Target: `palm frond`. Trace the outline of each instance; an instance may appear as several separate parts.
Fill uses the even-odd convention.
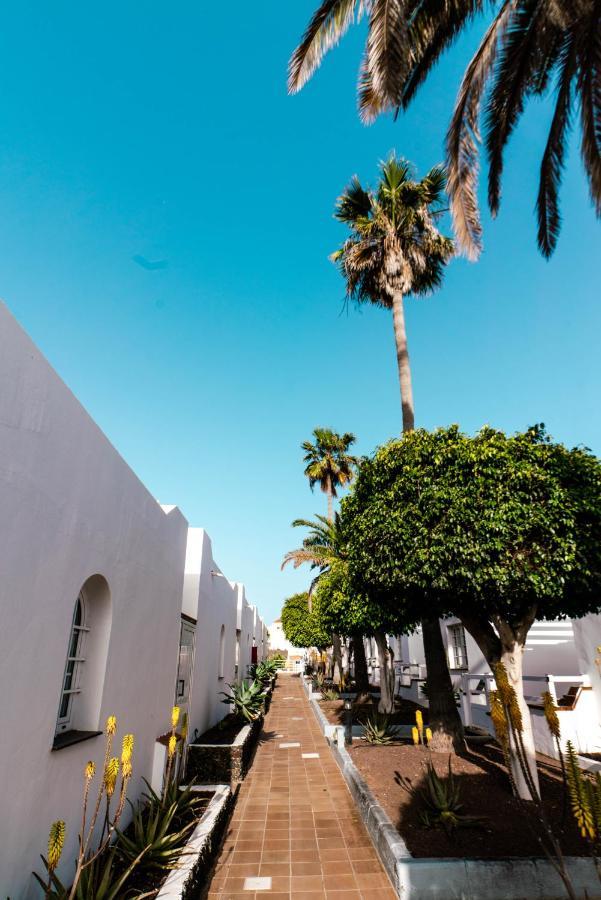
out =
[[[325,54],[338,43],[353,22],[357,0],[324,0],[312,18],[300,43],[291,56],[288,71],[288,92],[292,94],[297,93],[311,77],[319,66]],[[363,4],[359,3],[359,13]]]
[[[366,68],[381,109],[392,109],[399,105],[403,87],[409,68],[410,52],[406,11],[404,0],[372,0],[366,56]]]
[[[334,215],[336,219],[342,222],[353,224],[359,219],[368,216],[372,208],[372,202],[370,194],[364,190],[357,176],[355,175],[338,200],[336,206]]]
[[[554,113],[541,165],[537,206],[538,230],[538,245],[544,256],[549,258],[556,246],[561,224],[558,203],[558,194],[564,161],[565,136],[570,126],[570,120],[572,85],[576,67],[577,58],[574,40],[571,36],[565,42],[558,84],[558,90]]]
[[[463,30],[484,7],[483,0],[451,0],[442,4],[437,0],[425,0],[419,4],[410,19],[409,41],[412,52],[412,66],[404,84],[400,104],[405,110],[414,98],[419,88],[426,79],[442,55],[453,43]]]
[[[507,29],[501,40],[492,91],[486,107],[486,142],[489,166],[488,191],[488,203],[493,216],[497,214],[500,202],[500,186],[503,167],[503,152],[515,125],[524,108],[524,100],[531,88],[532,79],[540,61],[539,47],[550,29],[541,27],[545,12],[545,0],[522,0],[510,17]]]
[[[589,190],[597,215],[601,217],[601,26],[601,0],[594,0],[585,38],[585,46],[580,65],[580,75],[578,85],[581,104],[581,122],[582,132],[581,153],[589,183]]]
[[[480,254],[482,229],[479,216],[477,197],[479,128],[478,123],[482,97],[487,80],[493,68],[499,39],[507,26],[512,8],[512,0],[504,0],[500,10],[485,35],[464,76],[447,136],[447,147],[448,189],[454,226],[459,246],[469,259],[475,259]]]

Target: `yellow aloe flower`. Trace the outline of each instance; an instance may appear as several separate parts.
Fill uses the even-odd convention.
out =
[[[418,728],[414,726],[413,728],[412,726],[412,736],[414,744],[417,745],[419,744],[419,733]]]
[[[121,760],[123,766],[126,763],[131,762],[134,744],[134,734],[127,734],[123,737],[122,746],[122,751]]]
[[[65,822],[61,820],[57,820],[52,824],[49,835],[48,844],[48,864],[49,870],[53,871],[58,865],[62,852],[64,844],[66,831]]]
[[[127,760],[122,764],[122,773],[123,779],[127,779],[131,777],[132,771],[132,766],[131,761]]]
[[[172,710],[171,719],[172,728],[176,728],[179,720],[180,713],[180,709],[178,706],[174,706]]]
[[[428,743],[430,743],[432,739],[432,732],[431,728],[427,727],[425,731],[426,739]]]
[[[106,725],[106,735],[114,735],[116,731],[117,725],[116,716],[112,715],[107,718]]]
[[[548,691],[542,694],[543,705],[545,718],[551,735],[558,740],[560,739],[560,727],[559,718],[557,712],[557,708],[551,693]]]
[[[175,735],[171,735],[169,739],[168,752],[169,758],[172,758],[174,754],[176,749],[177,739]]]
[[[89,782],[94,777],[96,769],[96,764],[92,761],[88,761],[88,762],[85,768],[85,777]]]
[[[105,769],[104,778],[104,785],[108,797],[111,797],[114,792],[119,769],[119,759],[116,757],[112,757],[108,762]]]
[[[423,718],[421,710],[416,710],[415,717],[417,726],[420,736],[422,735],[423,731]]]
[[[491,691],[489,696],[490,702],[490,714],[496,736],[502,745],[506,744],[508,737],[508,730],[504,707],[498,691]]]

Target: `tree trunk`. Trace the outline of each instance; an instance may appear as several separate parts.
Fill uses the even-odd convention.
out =
[[[341,640],[339,634],[333,634],[332,638],[333,642],[332,667],[332,674],[334,683],[339,684],[342,673],[342,663]],[[337,668],[338,672],[335,672]]]
[[[403,295],[401,291],[395,291],[393,295],[393,320],[401,398],[403,429],[403,433],[414,429],[414,408],[410,362],[409,358],[405,323]]]
[[[377,647],[380,667],[380,700],[378,706],[378,712],[388,714],[394,712],[394,670],[392,664],[392,652],[388,646],[386,635],[384,632],[377,631],[374,635]]]
[[[536,792],[540,797],[540,791],[536,761],[536,754],[530,712],[524,697],[522,676],[524,647],[516,641],[507,646],[502,640],[501,661],[505,667],[510,685],[514,688],[521,713],[523,726],[522,743],[527,764]],[[513,778],[519,795],[522,799],[529,800],[533,799],[517,757],[516,748],[511,746],[511,761]]]
[[[358,696],[369,693],[369,681],[363,636],[358,633],[353,633],[354,676]]]
[[[453,749],[457,752],[464,747],[463,726],[456,706],[446,654],[442,638],[439,620],[422,620],[422,634],[426,661],[429,708],[429,724],[433,735],[430,746],[433,751],[450,753]]]
[[[528,767],[536,792],[540,795],[534,743],[530,712],[524,697],[522,672],[524,647],[530,627],[535,619],[537,610],[534,605],[523,617],[519,623],[510,624],[500,617],[495,617],[494,624],[484,617],[460,616],[462,623],[476,641],[491,668],[499,662],[503,663],[510,685],[514,688],[521,713],[523,726],[522,741]],[[520,797],[525,800],[531,800],[531,795],[518,760],[515,746],[510,746],[510,760],[513,779]]]

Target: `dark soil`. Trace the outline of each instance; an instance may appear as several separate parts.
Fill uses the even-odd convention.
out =
[[[235,715],[230,713],[217,724],[202,734],[194,743],[202,744],[223,745],[231,744],[235,739],[243,727],[249,723],[240,719]]]
[[[408,700],[396,700],[395,705],[395,712],[388,717],[390,724],[415,726],[415,711],[421,709],[423,716],[424,723],[428,724],[428,710]],[[345,714],[343,700],[320,701],[320,707],[323,711],[330,724],[345,724]],[[362,724],[377,712],[377,702],[369,701],[361,704],[353,703],[353,724]]]
[[[443,754],[430,753],[426,748],[405,744],[374,746],[356,743],[350,750],[353,761],[401,834],[414,857],[442,857],[491,858],[543,856],[542,849],[535,836],[543,834],[538,812],[532,804],[523,804],[512,796],[502,753],[494,743],[472,747],[461,755],[451,754],[452,770],[460,785],[463,814],[486,818],[483,827],[457,829],[450,838],[442,828],[426,828],[419,820],[424,805],[394,779],[397,772],[417,787],[423,784],[427,761],[431,758],[437,774],[447,776],[449,757]],[[558,838],[562,830],[563,788],[558,762],[539,754],[538,759],[541,792],[548,820]],[[564,853],[568,855],[587,855],[587,849],[573,821],[568,806],[561,842]]]

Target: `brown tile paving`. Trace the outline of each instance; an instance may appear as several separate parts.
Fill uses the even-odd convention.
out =
[[[264,898],[277,900],[394,900],[396,896],[362,823],[344,781],[321,733],[298,678],[280,674],[251,771],[241,786],[235,810],[208,891],[209,900],[260,900]],[[247,877],[271,877],[271,889],[243,889]],[[302,759],[302,753],[319,753],[319,759]],[[279,744],[299,742],[299,747],[280,749]]]

